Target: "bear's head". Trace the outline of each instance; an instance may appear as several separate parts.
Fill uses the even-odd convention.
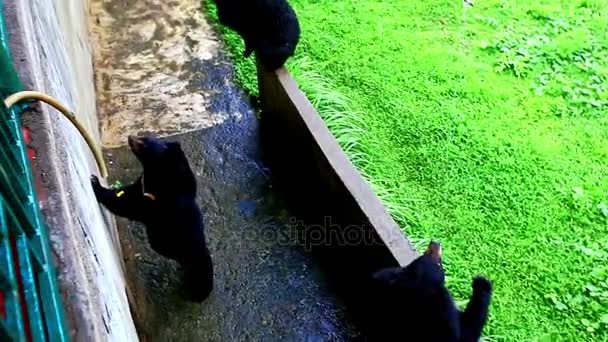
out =
[[[424,254],[420,256],[411,263],[405,267],[396,269],[388,269],[378,272],[375,276],[376,280],[398,292],[402,296],[421,299],[420,298],[427,295],[431,295],[444,287],[445,281],[445,276],[441,260],[441,246],[438,242],[432,241],[428,246]]]
[[[168,142],[149,136],[144,137],[128,136],[128,143],[131,150],[143,167],[144,190],[149,193],[159,196],[173,194],[187,194],[192,195],[196,193],[196,181],[187,159],[178,142]]]
[[[441,257],[441,247],[439,243],[432,241],[424,253],[405,267],[384,269],[374,274],[374,281],[379,285],[378,292],[378,301],[381,305],[380,325],[382,333],[394,332],[395,327],[407,326],[406,335],[413,340],[429,339],[439,341],[456,341],[460,335],[458,321],[458,313],[450,294],[445,286],[445,277]]]
[[[414,288],[426,289],[441,288],[445,285],[445,276],[442,264],[442,254],[441,245],[435,241],[431,241],[424,254],[402,270],[401,276],[403,281],[408,283]]]

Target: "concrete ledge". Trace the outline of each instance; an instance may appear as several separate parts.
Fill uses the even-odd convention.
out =
[[[418,256],[415,250],[368,184],[350,161],[319,115],[288,72],[284,69],[273,72],[265,72],[258,62],[258,79],[262,112],[261,127],[264,152],[275,182],[284,195],[290,211],[304,224],[297,223],[303,230],[304,242],[317,256],[336,285],[336,293],[344,299],[355,316],[361,320],[362,326],[373,325],[373,303],[364,301],[370,297],[367,286],[372,273],[384,267],[405,266]],[[369,335],[375,327],[371,326],[368,330]]]
[[[284,169],[294,172],[283,176],[298,177],[293,181],[313,187],[297,196],[325,193],[325,198],[309,198],[313,201],[331,204],[320,211],[329,217],[340,216],[349,225],[367,226],[375,231],[380,239],[381,243],[392,256],[395,264],[404,266],[410,263],[417,255],[413,248],[397,224],[388,213],[379,199],[346,155],[317,112],[287,70],[281,69],[275,72],[264,72],[258,64],[258,78],[260,90],[260,99],[263,110],[263,121],[267,123],[266,127],[272,126],[273,131],[265,130],[265,135],[277,145],[270,148],[275,152],[284,152],[280,157],[285,165]],[[319,182],[312,186],[312,181]]]

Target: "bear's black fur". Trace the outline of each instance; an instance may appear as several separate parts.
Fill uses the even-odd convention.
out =
[[[431,242],[426,252],[405,268],[389,268],[378,271],[372,276],[375,289],[380,296],[376,310],[381,317],[377,320],[381,323],[382,339],[388,341],[394,340],[429,341],[464,341],[469,342],[478,341],[480,337],[487,318],[491,299],[492,285],[488,280],[482,277],[477,277],[472,281],[473,293],[464,312],[459,311],[445,285],[445,278],[441,260],[441,246],[435,242]]]
[[[259,58],[264,67],[271,71],[281,68],[289,57],[293,56],[300,37],[300,26],[295,12],[286,0],[214,0],[217,6],[220,23],[234,30],[243,38],[245,45],[244,57],[249,57],[253,51],[256,51]]]
[[[185,275],[185,283],[190,300],[201,302],[208,297],[213,288],[213,265],[205,238],[202,214],[196,202],[196,179],[178,142],[164,142],[158,139],[149,137],[138,138],[130,136],[128,141],[131,150],[143,166],[143,173],[134,183],[120,189],[107,189],[100,185],[98,178],[92,175],[92,184],[97,200],[116,215],[141,222],[145,225],[150,245],[154,251],[166,257],[177,261],[183,268]]]

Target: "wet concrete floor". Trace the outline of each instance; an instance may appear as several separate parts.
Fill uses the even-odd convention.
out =
[[[143,226],[119,218],[119,231],[126,260],[127,274],[131,287],[139,330],[145,333],[145,339],[151,341],[346,341],[360,338],[360,334],[341,302],[336,299],[321,269],[297,241],[288,213],[283,209],[281,201],[273,192],[268,171],[259,159],[257,121],[253,112],[241,102],[239,110],[243,111],[244,117],[209,129],[168,138],[180,142],[194,169],[198,180],[198,200],[203,210],[209,246],[216,266],[216,287],[211,297],[203,304],[191,304],[182,300],[179,293],[180,277],[178,266],[154,253],[147,244]],[[139,165],[126,147],[108,151],[112,177],[124,182],[134,179],[139,173]]]

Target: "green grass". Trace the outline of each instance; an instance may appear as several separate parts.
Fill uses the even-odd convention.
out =
[[[304,36],[289,67],[362,173],[373,185],[407,235],[416,241],[439,239],[443,244],[448,285],[459,302],[469,297],[471,277],[483,273],[495,283],[495,292],[485,339],[501,341],[608,341],[608,2],[600,0],[477,1],[476,7],[464,9],[460,1],[434,0],[419,2],[396,0],[290,0],[299,16]],[[227,43],[235,53],[239,80],[246,89],[256,92],[253,61],[240,58],[241,41],[236,36],[225,31]]]

